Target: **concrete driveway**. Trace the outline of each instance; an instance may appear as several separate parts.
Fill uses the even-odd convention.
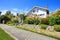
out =
[[[42,35],[31,32],[20,29],[14,27],[10,27],[4,24],[0,24],[1,29],[2,28],[9,33],[11,34],[9,35],[11,35],[18,40],[58,40],[56,39]]]

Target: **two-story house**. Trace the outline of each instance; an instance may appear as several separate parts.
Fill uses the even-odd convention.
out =
[[[42,18],[46,18],[47,16],[48,14],[49,16],[49,10],[47,8],[43,8],[36,6],[32,8],[27,14],[29,16],[33,16],[35,14],[40,17]]]

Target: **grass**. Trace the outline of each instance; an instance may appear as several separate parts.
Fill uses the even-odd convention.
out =
[[[45,28],[49,25],[44,24],[40,24],[40,25],[42,29],[47,29]]]
[[[47,36],[58,39],[59,40],[60,40],[60,36],[59,36],[54,32],[49,31],[47,30],[34,28],[28,27],[17,26],[19,27],[16,27],[22,29],[33,32],[40,34]]]
[[[54,28],[55,30],[60,32],[60,25],[54,25]]]
[[[13,38],[8,35],[5,31],[0,28],[0,40],[15,40]]]
[[[14,24],[10,23],[12,24],[6,24],[9,26],[14,26]]]

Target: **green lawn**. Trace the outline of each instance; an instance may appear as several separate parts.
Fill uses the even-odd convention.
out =
[[[5,31],[0,28],[0,40],[15,40],[13,38],[8,35],[8,34],[4,32]]]

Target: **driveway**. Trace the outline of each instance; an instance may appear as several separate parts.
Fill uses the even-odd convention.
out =
[[[31,32],[20,29],[19,29],[15,27],[10,27],[4,24],[0,24],[1,29],[2,28],[9,33],[16,38],[18,39],[16,40],[58,40],[56,39],[42,35]]]

